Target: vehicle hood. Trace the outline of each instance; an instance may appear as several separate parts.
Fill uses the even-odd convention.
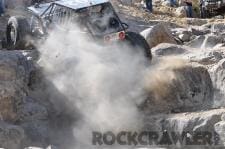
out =
[[[69,8],[76,9],[74,10],[78,9],[88,7],[95,5],[101,4],[104,3],[109,2],[109,0],[58,0],[60,1],[55,1],[55,3],[60,5],[65,6]]]
[[[33,6],[28,7],[28,10],[34,13],[35,14],[40,16],[52,3],[43,3],[45,4],[40,4],[39,7],[35,8],[37,7]]]
[[[31,11],[37,15],[39,15],[39,16],[53,3],[55,3],[75,10],[82,8],[89,7],[95,5],[97,5],[103,3],[109,2],[109,0],[59,0],[51,3],[49,3],[39,4],[39,7],[37,8],[34,6],[32,6],[28,7],[28,10]]]

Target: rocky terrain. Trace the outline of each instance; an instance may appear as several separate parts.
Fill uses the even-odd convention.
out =
[[[116,9],[123,21],[130,25],[130,30],[139,32],[147,41],[151,49],[153,55],[153,59],[150,66],[144,71],[143,86],[134,90],[143,90],[144,98],[134,104],[138,109],[138,128],[134,128],[140,130],[157,131],[159,136],[163,136],[168,132],[174,132],[178,135],[188,131],[186,139],[193,142],[192,146],[187,146],[173,142],[169,142],[164,141],[163,148],[225,148],[225,46],[224,42],[225,38],[225,24],[224,19],[211,19],[185,18],[185,12],[182,7],[173,8],[169,7],[167,1],[154,0],[154,13],[150,14],[144,9],[139,1],[120,0],[122,1],[113,1]],[[124,97],[121,93],[126,93],[126,100],[122,100],[115,109],[120,112],[115,116],[122,117],[127,112],[121,111],[120,105],[130,113],[129,119],[118,119],[122,123],[131,119],[135,119],[132,114],[132,104],[125,104],[128,97],[136,97],[135,92],[129,92],[126,85],[132,86],[126,82],[134,79],[138,73],[133,71],[134,68],[130,65],[130,68],[119,67],[121,74],[114,75],[114,65],[107,68],[108,77],[105,78],[103,71],[96,75],[89,64],[98,60],[96,57],[88,56],[89,59],[87,63],[80,62],[83,66],[88,68],[84,70],[74,71],[75,68],[79,69],[80,65],[69,58],[74,56],[67,56],[69,62],[65,64],[65,69],[57,69],[64,64],[56,63],[49,65],[53,57],[60,57],[53,52],[51,55],[47,55],[49,63],[40,64],[39,59],[44,57],[46,53],[41,50],[37,51],[9,50],[1,49],[0,56],[0,147],[8,149],[55,149],[93,148],[85,144],[86,138],[81,141],[75,136],[83,136],[88,130],[83,131],[83,126],[94,124],[93,128],[98,128],[98,121],[103,122],[104,126],[110,124],[109,127],[105,127],[106,131],[111,125],[116,127],[114,116],[110,115],[95,117],[96,113],[91,110],[93,107],[89,105],[95,105],[96,111],[102,113],[106,113],[110,111],[110,107],[117,104],[111,101],[107,104],[112,105],[102,110],[99,98],[96,102],[92,100],[88,100],[88,105],[84,105],[80,100],[93,99],[87,96],[89,95],[98,98],[103,96],[105,98]],[[16,12],[8,9],[5,16],[0,18],[0,32],[1,40],[4,36],[4,32],[7,18]],[[196,142],[196,133],[203,132],[214,136],[204,142]],[[106,65],[97,63],[95,69],[99,70]],[[64,90],[70,88],[74,89],[77,86],[81,86],[79,91],[74,91]],[[46,75],[46,68],[55,69],[58,71],[50,71],[50,75]],[[101,84],[97,84],[99,75],[105,79]],[[94,78],[85,79],[88,72],[92,73]],[[72,73],[73,78],[78,77],[77,81],[68,77]],[[71,100],[70,97],[74,97],[74,92],[76,92],[76,100]],[[115,82],[118,88],[111,90]],[[134,59],[130,64],[137,65]],[[86,119],[81,119],[85,116],[89,118],[87,123]],[[58,43],[55,43],[60,48],[64,47]],[[114,82],[109,80],[115,78],[118,80]],[[86,112],[84,113],[80,112],[83,107]],[[135,80],[132,85],[137,87]],[[112,145],[107,148],[117,148]],[[83,85],[86,81],[91,83]],[[108,89],[102,85],[107,84]],[[96,95],[100,92],[102,96]],[[118,57],[118,62],[122,59]],[[57,80],[52,80],[55,76]],[[68,79],[68,83],[63,81]],[[83,97],[79,97],[82,95],[88,95]],[[132,74],[129,79],[130,72]],[[122,73],[125,73],[125,78]],[[135,71],[142,71],[138,69]],[[92,94],[85,94],[89,92]]]

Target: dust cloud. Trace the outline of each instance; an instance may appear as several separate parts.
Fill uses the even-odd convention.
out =
[[[187,61],[176,56],[170,56],[162,58],[156,62],[155,61],[155,66],[154,64],[150,70],[145,73],[145,81],[144,79],[145,84],[145,88],[146,92],[150,92],[154,93],[156,100],[161,101],[167,98],[170,93],[171,95],[171,85],[175,83],[174,82],[175,80],[179,80],[180,78],[175,72],[174,70],[187,66]]]
[[[145,99],[144,89],[144,77],[145,73],[148,68],[146,64],[148,60],[144,57],[144,53],[137,49],[133,50],[128,46],[124,44],[115,44],[111,43],[107,44],[98,44],[102,42],[96,42],[83,32],[80,32],[80,28],[73,25],[71,30],[69,31],[56,30],[51,33],[46,41],[39,48],[40,55],[39,65],[43,68],[45,77],[56,87],[58,91],[65,96],[72,102],[71,106],[78,110],[82,117],[74,128],[74,133],[76,145],[74,148],[93,148],[92,144],[92,131],[109,131],[116,132],[130,130],[138,130],[141,126],[142,116],[136,106]]]

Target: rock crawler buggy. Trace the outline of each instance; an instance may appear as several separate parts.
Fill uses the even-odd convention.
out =
[[[127,42],[134,47],[140,47],[134,49],[142,49],[148,58],[149,57],[151,60],[151,52],[148,44],[144,38],[140,34],[132,32],[126,31],[128,28],[128,24],[121,22],[112,5],[108,0],[59,0],[54,2],[46,3],[38,3],[34,5],[27,8],[25,15],[19,16],[12,16],[9,20],[7,25],[6,34],[6,39],[5,46],[9,49],[25,49],[29,46],[28,39],[34,39],[34,41],[38,39],[43,39],[43,37],[46,37],[53,27],[61,26],[67,22],[72,22],[76,23],[85,28],[83,31],[90,35],[94,39],[100,41],[105,41],[102,43],[117,42]]]
[[[224,15],[225,13],[225,0],[200,0],[200,8],[201,18],[208,18],[213,17],[219,15]]]

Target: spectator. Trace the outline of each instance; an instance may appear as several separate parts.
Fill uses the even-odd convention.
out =
[[[170,6],[172,7],[176,7],[177,6],[176,1],[177,0],[170,0]]]
[[[200,14],[201,18],[205,18],[206,17],[205,14],[205,4],[204,0],[200,0]]]
[[[146,0],[146,7],[149,12],[152,12],[153,10],[153,9],[152,6],[153,8],[152,4],[152,0]]]
[[[5,8],[4,5],[5,7],[4,0],[0,0],[0,16],[3,16],[4,14],[4,10]]]
[[[188,18],[192,18],[193,17],[192,14],[192,0],[186,0],[184,1],[186,5],[185,9],[186,7],[186,13]]]

